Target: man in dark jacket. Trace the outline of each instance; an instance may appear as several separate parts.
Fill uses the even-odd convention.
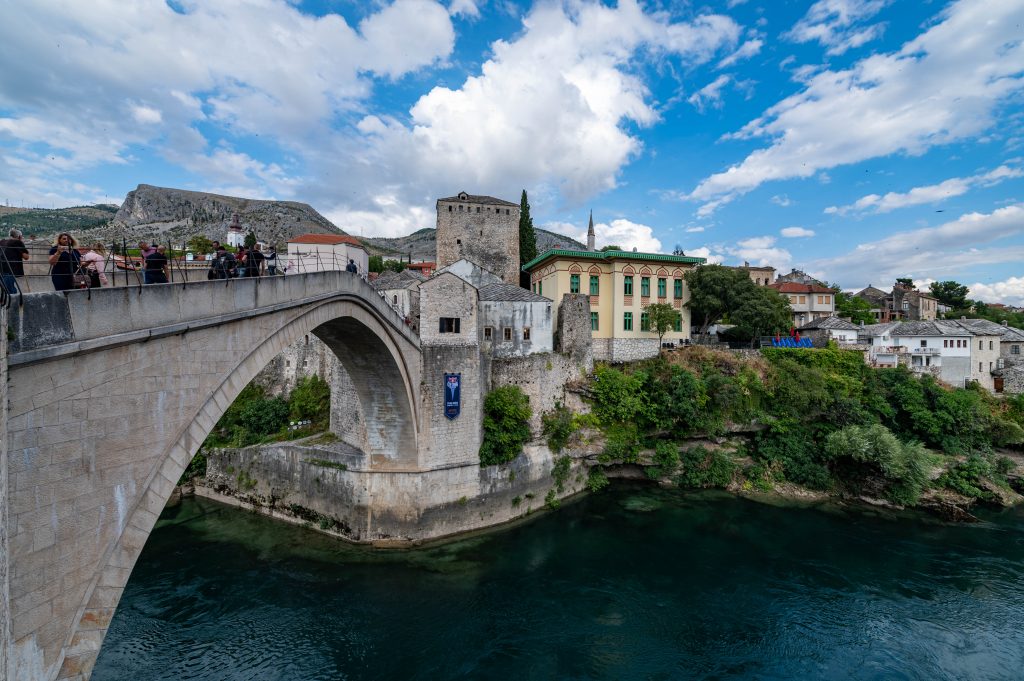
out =
[[[5,288],[12,295],[19,291],[15,278],[24,276],[23,260],[29,260],[29,253],[22,239],[22,232],[17,229],[10,229],[9,238],[0,241],[0,277]]]

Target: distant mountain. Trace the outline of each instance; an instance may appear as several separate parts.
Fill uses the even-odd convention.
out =
[[[365,238],[361,239],[369,254],[396,259],[400,257],[407,259],[411,255],[413,260],[434,260],[436,255],[436,230],[432,228],[423,228],[405,237],[391,238]],[[538,253],[551,249],[587,250],[585,245],[573,239],[546,230],[536,229]]]
[[[26,236],[37,235],[49,238],[61,232],[70,232],[75,234],[81,231],[103,226],[109,223],[119,209],[116,205],[98,204],[91,206],[80,206],[58,209],[22,208],[0,207],[0,231],[5,239],[8,231],[13,227],[22,230]]]

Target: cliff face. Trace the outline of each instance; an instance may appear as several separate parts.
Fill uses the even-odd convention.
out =
[[[145,185],[139,185],[136,190],[129,192],[109,226],[96,229],[93,233],[100,238],[126,239],[130,243],[140,239],[176,244],[184,242],[196,234],[223,240],[234,213],[238,214],[244,232],[252,231],[262,240],[282,245],[291,237],[306,233],[345,234],[307,204],[295,202],[257,200]]]

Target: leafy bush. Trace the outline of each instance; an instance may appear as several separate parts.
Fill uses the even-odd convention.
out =
[[[597,492],[607,487],[610,483],[603,469],[603,468],[596,466],[589,470],[586,486],[592,492]]]
[[[754,458],[760,462],[767,464],[778,463],[786,480],[815,489],[828,489],[831,485],[831,478],[828,468],[820,459],[815,434],[811,428],[793,421],[778,421],[769,430],[756,435],[754,445]]]
[[[981,456],[973,454],[964,461],[957,464],[942,474],[935,483],[939,486],[950,489],[970,498],[985,500],[992,499],[992,493],[981,488],[981,479],[990,475],[992,471],[988,462]]]
[[[256,438],[260,438],[275,432],[287,425],[289,408],[287,402],[280,398],[265,398],[252,401],[245,405],[239,415],[239,425],[246,431]]]
[[[529,399],[518,386],[504,386],[491,391],[484,400],[483,440],[479,452],[481,466],[507,463],[517,457],[530,436],[528,421],[531,415]]]
[[[678,444],[671,442],[659,442],[656,446],[653,458],[653,465],[646,468],[645,472],[650,478],[655,479],[674,473],[678,466],[680,461]]]
[[[564,484],[568,479],[571,467],[571,458],[567,456],[556,457],[552,470],[552,478],[555,484],[555,487],[560,494],[564,491]]]
[[[680,460],[682,470],[675,480],[681,486],[702,488],[717,487],[725,487],[731,482],[736,471],[736,465],[730,458],[720,451],[716,450],[710,451],[702,447],[695,447],[682,453]]]
[[[643,388],[647,375],[641,372],[631,374],[603,365],[596,368],[594,381],[590,385],[594,400],[594,412],[603,423],[608,424],[616,422],[634,422],[639,418],[647,418],[649,410],[648,394]]]
[[[605,448],[599,457],[600,462],[622,461],[624,463],[637,463],[640,446],[638,430],[635,424],[614,424],[605,428],[606,441]]]
[[[928,463],[926,451],[919,443],[903,443],[884,426],[876,424],[868,427],[851,426],[829,434],[824,443],[825,454],[832,460],[848,457],[854,461],[866,464],[883,476],[887,482],[886,496],[892,501],[901,505],[915,505],[928,480]]]
[[[560,403],[556,403],[555,409],[542,414],[542,431],[552,452],[558,454],[566,445],[576,429],[576,425],[573,412]]]
[[[316,424],[325,425],[330,419],[330,388],[325,380],[314,374],[300,379],[289,396],[289,418],[293,420],[309,420]]]

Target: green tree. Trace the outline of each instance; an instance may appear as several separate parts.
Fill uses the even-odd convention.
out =
[[[700,321],[700,334],[706,334],[709,327],[717,322],[734,310],[738,299],[756,287],[745,271],[717,265],[706,265],[689,271],[684,275],[690,294],[690,300],[686,303],[696,319]]]
[[[949,306],[953,309],[960,309],[969,307],[967,296],[969,292],[968,287],[952,280],[938,282],[932,282],[929,287],[931,293],[939,302]]]
[[[244,244],[247,249],[251,249],[254,245],[255,246],[258,240],[254,232],[250,231],[246,235],[244,239]]]
[[[648,314],[650,330],[657,333],[660,347],[663,337],[666,333],[674,329],[676,325],[681,319],[681,313],[671,305],[666,303],[654,303],[645,307],[644,311]]]
[[[520,266],[536,258],[537,254],[536,234],[530,212],[530,206],[528,202],[527,193],[524,188],[521,196],[519,230],[519,238]]]
[[[873,324],[877,321],[871,311],[872,307],[871,302],[857,296],[848,294],[841,290],[837,285],[831,286],[835,292],[835,306],[836,316],[848,318],[855,324],[863,323],[866,324]]]
[[[382,271],[387,270],[396,272],[400,272],[406,269],[406,263],[400,260],[387,259],[382,262]]]
[[[374,272],[379,273],[384,271],[384,261],[382,256],[378,255],[370,255],[368,261],[368,268],[369,272]]]
[[[620,251],[623,249],[619,245],[615,245],[609,244],[599,249],[598,248],[599,252]]]
[[[203,235],[195,235],[188,240],[188,245],[191,250],[197,253],[209,253],[213,252],[213,242],[207,237]]]
[[[785,329],[792,324],[792,313],[788,301],[774,289],[755,285],[750,288],[740,291],[734,302],[734,309],[730,311],[729,319],[746,335],[750,336],[752,348],[759,336]]]
[[[896,279],[896,283],[905,287],[909,289],[917,289],[913,282],[913,279],[908,277],[902,277]]]

